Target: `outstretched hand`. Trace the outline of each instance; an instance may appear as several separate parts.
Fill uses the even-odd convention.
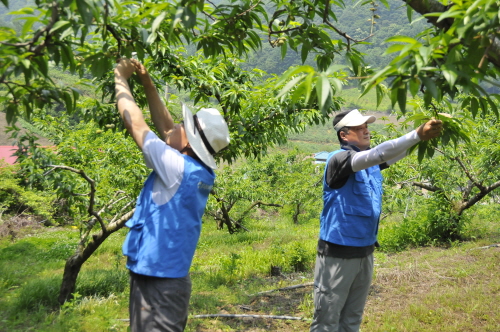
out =
[[[422,125],[417,129],[417,133],[419,137],[422,141],[426,141],[439,136],[440,135],[443,128],[443,124],[441,120],[432,119]]]
[[[117,65],[114,70],[115,76],[120,76],[126,79],[129,79],[136,70],[136,66],[134,64],[130,59],[126,58],[121,58],[117,60]]]

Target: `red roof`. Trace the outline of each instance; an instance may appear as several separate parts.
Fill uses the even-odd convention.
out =
[[[17,159],[17,157],[16,156],[12,156],[17,149],[17,146],[0,146],[0,160],[3,159],[9,164],[14,164]]]

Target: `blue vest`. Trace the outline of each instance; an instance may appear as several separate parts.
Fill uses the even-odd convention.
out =
[[[156,175],[154,171],[149,175],[137,200],[136,208],[133,217],[124,225],[130,228],[122,248],[123,254],[127,256],[127,268],[136,273],[149,276],[167,278],[178,278],[186,276],[189,271],[201,230],[201,221],[209,194],[214,184],[215,176],[213,171],[197,161],[188,156],[184,156],[184,172],[182,181],[175,195],[166,203],[162,205],[157,205],[152,198],[153,185]]]
[[[378,165],[356,172],[350,175],[345,185],[338,189],[331,189],[326,182],[326,176],[323,181],[323,197],[324,203],[323,210],[321,214],[320,234],[320,238],[325,241],[340,245],[348,246],[361,247],[372,245],[377,241],[377,235],[379,218],[381,211],[382,189],[382,182],[383,178],[380,171],[380,167]],[[334,154],[346,150],[338,150],[331,153],[328,157],[329,160]],[[327,170],[325,167],[325,176]]]

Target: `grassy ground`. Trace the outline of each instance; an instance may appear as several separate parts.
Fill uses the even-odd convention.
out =
[[[206,221],[191,273],[194,286],[187,331],[307,331],[313,310],[311,280],[318,226],[316,218],[306,217],[299,226],[272,213],[262,213],[259,219],[246,224],[251,232],[232,235],[216,230],[213,221]],[[481,233],[486,236],[476,241],[456,244],[448,248],[429,247],[409,250],[398,254],[376,253],[375,275],[362,327],[362,331],[498,331],[500,320],[497,304],[500,300],[500,247],[480,248],[500,241],[500,227],[492,215],[486,225],[482,217]],[[77,288],[77,300],[59,309],[55,302],[65,259],[74,249],[78,233],[76,229],[38,228],[30,230],[27,226],[19,230],[12,226],[0,242],[0,331],[127,331],[128,282],[124,259],[119,252],[126,230],[114,234],[85,265],[81,272]],[[213,318],[195,318],[195,314],[269,315],[298,317],[304,320],[263,319],[246,317]],[[256,293],[298,284],[306,286],[290,290],[260,294]],[[270,276],[271,265],[281,267],[281,275]],[[0,227],[6,227],[5,221]]]

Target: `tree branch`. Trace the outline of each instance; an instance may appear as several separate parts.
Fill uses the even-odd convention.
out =
[[[480,183],[475,178],[467,168],[460,158],[457,156],[450,159],[457,161],[469,179],[474,185],[480,189],[480,191],[484,191],[486,188]]]
[[[429,191],[435,192],[440,191],[442,191],[442,189],[438,187],[431,184],[424,183],[422,182],[417,182],[415,181],[411,183],[413,184],[413,185]]]
[[[449,8],[440,2],[435,0],[401,0],[417,12],[422,15],[438,12],[444,12]],[[427,21],[437,27],[443,29],[447,30],[453,25],[453,20],[449,18],[438,22],[439,17],[427,17]]]
[[[465,202],[461,205],[461,210],[459,211],[459,215],[465,210],[471,207],[491,192],[499,187],[500,187],[500,181],[498,181],[487,187],[482,186],[483,189],[478,193],[472,197],[472,198]]]
[[[423,15],[431,13],[443,13],[448,10],[449,7],[444,5],[439,1],[435,0],[401,0],[413,9],[420,14]],[[500,68],[500,39],[494,35],[490,35],[490,40],[491,44],[488,48],[488,60],[495,66]],[[453,18],[447,18],[438,22],[439,17],[432,16],[434,17],[427,17],[427,21],[433,25],[437,27],[446,31],[452,26],[453,22]]]
[[[100,224],[104,233],[106,230],[106,226],[103,221],[98,212],[94,210],[96,188],[95,187],[95,181],[88,177],[83,170],[79,170],[72,167],[61,165],[49,165],[46,167],[52,167],[55,169],[61,169],[70,171],[78,174],[88,182],[90,186],[89,199],[89,205],[87,210],[89,214],[98,220]]]
[[[208,314],[206,315],[195,315],[191,317],[194,318],[215,318],[219,317],[234,318],[248,318],[269,319],[276,319],[295,320],[305,320],[307,321],[308,319],[300,317],[286,316],[264,315],[258,315],[236,314]]]
[[[310,282],[308,283],[300,284],[276,289],[260,292],[248,295],[249,296],[255,296],[267,294],[278,291],[289,290],[293,289],[302,288],[315,285],[314,284],[314,282]]]

